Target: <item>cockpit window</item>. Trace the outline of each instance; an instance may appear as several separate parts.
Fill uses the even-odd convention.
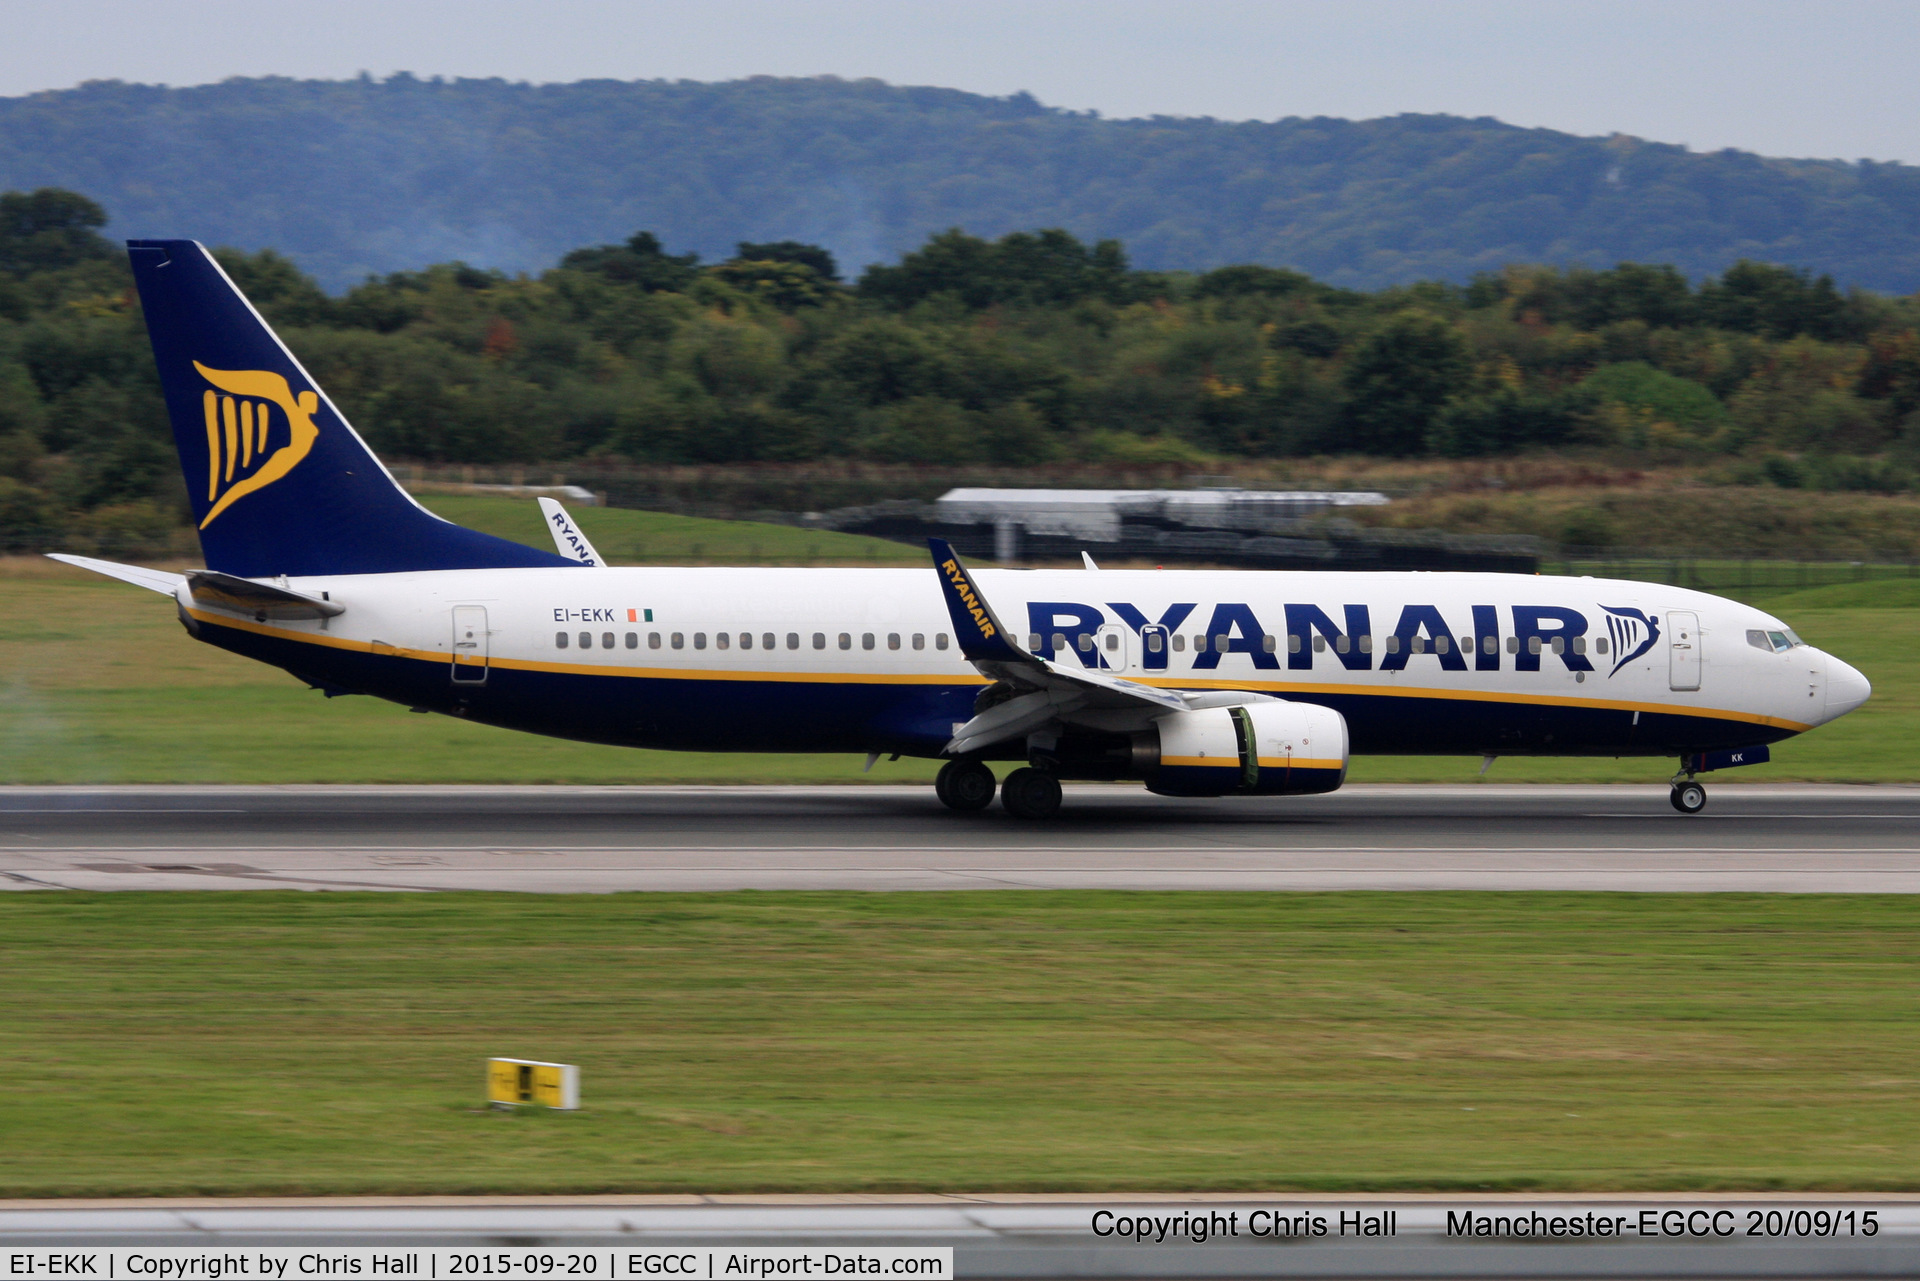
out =
[[[1792,631],[1752,629],[1746,633],[1749,644],[1757,648],[1771,652],[1781,653],[1804,643]]]

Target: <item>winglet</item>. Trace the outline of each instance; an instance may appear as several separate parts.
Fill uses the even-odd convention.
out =
[[[590,567],[604,567],[606,563],[562,505],[555,499],[542,496],[537,500],[560,556]]]
[[[929,544],[961,652],[968,660],[978,662],[1032,662],[1032,658],[1015,644],[1012,636],[999,621],[949,543],[940,538],[929,538]]]

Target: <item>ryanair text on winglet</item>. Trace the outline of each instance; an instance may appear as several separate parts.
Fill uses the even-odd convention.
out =
[[[952,582],[961,600],[973,618],[980,631],[982,639],[993,638],[997,633],[966,576],[954,559],[948,559],[940,566]]]

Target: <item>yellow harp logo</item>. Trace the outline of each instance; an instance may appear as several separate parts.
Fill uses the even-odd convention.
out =
[[[195,360],[194,367],[218,392],[209,388],[203,398],[209,458],[208,499],[213,505],[199,526],[204,529],[236,500],[278,481],[307,456],[319,433],[312,416],[318,411],[318,396],[311,389],[294,394],[284,376],[266,371],[226,371],[209,369]]]

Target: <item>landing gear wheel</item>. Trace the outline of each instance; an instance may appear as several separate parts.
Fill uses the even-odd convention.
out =
[[[1040,820],[1053,817],[1059,810],[1062,797],[1060,784],[1052,775],[1042,770],[1031,768],[1021,768],[1009,774],[1001,789],[1003,806],[1012,817],[1027,820]]]
[[[1697,814],[1704,809],[1707,797],[1704,786],[1697,782],[1675,783],[1670,794],[1670,802],[1677,811],[1686,814]]]
[[[992,802],[996,788],[996,780],[991,770],[977,760],[950,760],[942,766],[935,780],[936,796],[948,807],[957,811],[968,812],[983,810]]]

